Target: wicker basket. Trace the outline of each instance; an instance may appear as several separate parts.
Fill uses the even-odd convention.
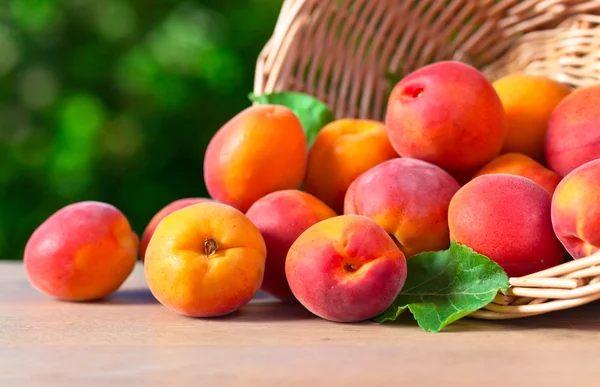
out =
[[[353,117],[383,120],[388,96],[395,79],[431,62],[450,59],[463,61],[477,67],[492,80],[510,73],[524,73],[545,75],[574,87],[580,87],[599,82],[600,71],[600,0],[297,0],[285,0],[272,37],[266,44],[257,61],[254,94],[260,94],[284,90],[306,92],[326,102],[332,109],[336,117]],[[573,261],[524,277],[510,279],[508,294],[499,294],[494,301],[470,316],[483,319],[509,319],[535,315],[585,304],[600,298],[600,252],[589,257]]]

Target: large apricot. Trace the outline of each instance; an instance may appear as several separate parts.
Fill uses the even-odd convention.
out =
[[[554,110],[550,119],[545,144],[545,158],[548,166],[562,177],[584,163],[600,158],[600,109],[600,85],[595,85],[578,89],[562,100]]]
[[[321,199],[338,213],[342,213],[344,204],[344,197],[348,188],[354,179],[367,170],[387,160],[399,157],[388,139],[385,125],[377,121],[364,119],[352,119],[348,118],[334,121],[322,128],[318,134],[309,152],[307,171],[304,181],[303,189]]]
[[[285,271],[285,260],[290,247],[301,234],[309,227],[323,220],[337,215],[333,210],[320,200],[312,195],[298,190],[283,190],[269,194],[255,202],[246,213],[248,217],[259,229],[265,241],[267,249],[267,256],[264,277],[261,288],[264,292],[285,301],[291,301],[295,300],[287,282]]]
[[[146,277],[149,288],[158,301],[171,310],[187,316],[198,317],[208,317],[224,315],[234,312],[249,302],[259,290],[263,279],[266,256],[265,242],[256,226],[240,211],[228,205],[215,202],[205,202],[191,205],[178,210],[165,217],[157,226],[147,248],[144,267]]]
[[[474,177],[476,177],[487,174],[498,173],[503,173],[526,177],[537,183],[545,189],[552,196],[556,187],[561,180],[560,176],[554,172],[546,168],[541,164],[530,157],[519,153],[506,153],[493,160],[476,173]]]
[[[278,190],[299,188],[305,175],[307,160],[307,142],[302,125],[297,116],[287,107],[276,105],[254,105],[239,113],[220,128],[210,141],[205,153],[204,164],[204,180],[210,196],[217,201],[230,205],[243,212],[247,211],[251,204],[267,194]]]
[[[156,228],[162,219],[163,219],[168,215],[177,210],[188,206],[202,202],[210,201],[210,199],[204,198],[184,198],[173,201],[164,207],[154,215],[146,227],[142,235],[140,246],[140,256],[142,261],[144,261],[145,253],[149,242]]]
[[[544,163],[544,142],[549,120],[554,109],[560,101],[570,94],[571,88],[564,84],[543,76],[523,74],[511,74],[496,80],[493,85],[501,100],[505,111],[507,136],[501,153],[520,153],[528,156],[541,163]]]
[[[468,246],[478,253],[486,256],[500,265],[509,276],[516,277],[530,274],[560,264],[566,253],[553,231],[551,219],[551,197],[547,191],[530,179],[520,176],[505,174],[490,174],[477,177],[463,186],[451,200],[449,208],[449,219],[450,239]]]
[[[552,220],[555,233],[570,255],[576,259],[591,255],[600,249],[600,230],[598,226],[600,222],[600,159],[588,162],[578,167],[565,176],[556,189],[552,202]]]
[[[442,168],[461,181],[497,156],[502,148],[505,136],[504,111],[500,99],[491,84],[481,72],[466,64],[453,61],[442,61],[425,66],[408,75],[395,85],[389,98],[385,122],[392,145],[402,157],[417,158],[434,164]]]
[[[390,306],[404,285],[407,273],[406,258],[383,228],[369,218],[358,215],[342,215],[324,220],[308,228],[294,243],[288,253],[286,261],[286,276],[292,292],[302,305],[315,315],[328,320],[339,322],[351,322],[369,319],[381,313]]]
[[[451,199],[460,187],[454,178],[438,166],[421,160],[408,158],[397,158],[383,163],[365,172],[352,183],[346,195],[344,213],[364,215],[376,221],[388,234],[392,235],[407,258],[424,251],[435,251],[448,248],[450,243],[448,224],[448,207]]]
[[[93,201],[85,201],[68,205],[55,212],[36,228],[30,237],[25,247],[23,261],[25,272],[31,284],[40,291],[55,298],[70,301],[88,301],[102,299],[117,291],[133,270],[137,257],[139,238],[131,229],[128,220],[122,212],[110,204]]]

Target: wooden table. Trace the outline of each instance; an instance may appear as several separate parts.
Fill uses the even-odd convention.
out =
[[[299,306],[283,305],[269,298],[259,297],[237,313],[224,318],[196,319],[176,315],[157,303],[147,289],[140,265],[120,290],[106,301],[93,303],[70,303],[55,301],[36,291],[30,286],[19,263],[0,263],[0,386],[200,386],[365,386],[369,381],[374,386],[461,386],[598,386],[600,343],[600,303],[548,315],[506,322],[491,322],[463,319],[437,334],[422,332],[408,316],[398,324],[382,326],[374,323],[338,324],[316,318]]]

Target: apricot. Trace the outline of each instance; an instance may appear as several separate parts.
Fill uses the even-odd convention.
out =
[[[385,230],[372,220],[361,215],[341,215],[321,221],[310,227],[294,242],[287,255],[285,268],[287,280],[294,295],[307,310],[324,319],[337,322],[353,322],[369,319],[381,313],[390,306],[404,285],[407,273],[406,258]]]
[[[466,64],[453,61],[441,61],[423,67],[411,73],[395,85],[389,97],[385,119],[389,137],[393,147],[402,157],[417,158],[434,164],[442,168],[461,181],[497,156],[501,150],[505,139],[504,111],[500,99],[491,84],[481,72]]]
[[[257,294],[263,279],[266,256],[266,246],[260,232],[244,214],[231,206],[216,202],[204,202],[191,205],[178,210],[165,217],[157,226],[147,248],[144,267],[147,282],[151,292],[159,302],[172,311],[186,316],[197,317],[211,317],[229,314],[239,309],[250,301]]]
[[[474,177],[476,177],[487,174],[499,173],[503,173],[525,177],[530,179],[540,185],[552,196],[556,187],[561,180],[560,176],[554,172],[546,168],[541,164],[530,157],[523,154],[515,153],[506,153],[493,160],[476,173]]]
[[[448,248],[450,243],[448,224],[448,207],[451,199],[460,187],[452,176],[436,165],[418,159],[398,158],[383,163],[364,173],[352,183],[345,198],[344,213],[363,215],[372,219],[385,229],[388,234],[392,235],[402,251],[407,258],[425,251],[435,251]]]
[[[564,84],[543,76],[522,74],[512,74],[501,78],[492,83],[499,96],[504,108],[506,119],[506,127],[507,133],[503,148],[501,153],[520,153],[528,156],[539,162],[544,164],[544,143],[549,120],[554,108],[571,92],[571,88]]]
[[[545,144],[545,157],[548,167],[563,177],[579,166],[587,162],[600,158],[600,111],[597,107],[600,103],[600,84],[578,89],[562,100],[554,110],[550,118]]]
[[[93,201],[84,201],[68,205],[55,212],[36,228],[30,237],[25,247],[23,261],[25,272],[29,281],[34,288],[49,296],[66,301],[89,301],[102,299],[117,291],[132,272],[137,258],[139,239],[136,233],[131,230],[128,220],[122,212],[110,204]]]
[[[600,217],[600,159],[588,162],[578,167],[565,176],[556,189],[552,201],[551,211],[553,227],[557,236],[571,257],[577,259],[591,255],[599,250],[600,242],[600,229],[598,229],[598,221]]]
[[[144,261],[145,253],[149,242],[157,226],[163,218],[177,210],[188,206],[194,204],[202,202],[210,201],[210,199],[204,198],[182,198],[174,201],[168,204],[154,215],[146,227],[142,235],[140,246],[140,256],[142,261]]]
[[[255,202],[245,214],[261,232],[267,248],[267,256],[264,275],[261,290],[283,301],[293,301],[295,298],[288,285],[285,273],[285,261],[289,249],[298,237],[309,227],[323,220],[337,215],[333,210],[320,200],[312,195],[298,190],[284,190],[269,194]]]
[[[509,277],[516,277],[527,275],[560,264],[565,256],[565,251],[554,233],[551,218],[551,197],[547,191],[530,179],[520,176],[499,173],[479,176],[464,185],[451,200],[449,208],[449,227],[451,240],[468,246],[478,253],[486,256],[503,268]]]
[[[399,157],[391,145],[387,135],[386,127],[383,123],[372,120],[347,118],[334,121],[323,127],[318,134],[309,152],[307,170],[303,186],[304,190],[318,197],[338,213],[343,213],[344,197],[348,188],[354,179],[367,170],[387,160]]]
[[[307,160],[307,142],[302,125],[297,116],[287,107],[276,105],[254,105],[240,112],[221,127],[212,138],[207,147],[204,160],[204,176],[205,184],[210,196],[217,201],[234,207],[245,213],[252,203],[269,193],[279,190],[299,188],[305,175]]]

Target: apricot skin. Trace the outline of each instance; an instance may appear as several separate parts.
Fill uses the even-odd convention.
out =
[[[264,277],[261,290],[283,301],[295,301],[295,298],[288,285],[285,273],[285,260],[290,247],[299,236],[309,227],[325,219],[338,215],[323,202],[312,195],[298,190],[285,190],[272,193],[260,199],[252,205],[246,214],[253,223],[260,231],[265,241],[267,249],[267,257]]]
[[[468,246],[476,252],[486,256],[500,265],[510,277],[517,277],[527,275],[560,264],[565,256],[565,251],[553,231],[551,217],[551,198],[548,192],[539,185],[524,177],[506,174],[488,174],[475,178],[460,189],[451,200],[449,208],[449,224],[451,240]]]
[[[147,248],[144,269],[149,288],[158,301],[172,311],[189,317],[214,317],[232,313],[247,304],[257,294],[263,279],[266,256],[266,247],[260,232],[242,212],[228,205],[215,202],[204,202],[191,205],[171,213],[159,223]]]
[[[593,160],[578,167],[565,176],[556,189],[552,202],[552,220],[555,233],[570,255],[576,260],[593,254],[600,249],[600,229],[598,229],[598,221],[600,217],[600,178],[600,160]]]
[[[240,112],[221,127],[212,138],[207,147],[204,160],[204,176],[205,184],[211,198],[245,212],[256,200],[274,191],[299,188],[305,175],[308,154],[306,137],[299,119],[289,108],[277,105],[254,105]]]
[[[404,78],[393,88],[388,103],[385,121],[392,146],[402,157],[417,158],[434,164],[444,169],[460,182],[500,154],[506,133],[504,122],[505,118],[503,107],[499,97],[489,81],[476,69],[463,63],[451,61],[442,61],[425,66],[415,71]]]
[[[456,180],[441,168],[421,160],[406,158],[397,158],[383,163],[364,173],[352,183],[346,195],[344,213],[364,215],[372,219],[385,229],[388,234],[393,235],[407,258],[422,252],[442,250],[449,247],[448,208],[450,201],[460,187]]]
[[[102,299],[117,291],[133,270],[137,257],[139,238],[131,229],[127,218],[115,207],[109,204],[95,201],[85,201],[71,204],[60,209],[45,220],[31,235],[25,247],[23,262],[28,280],[36,289],[52,297],[67,301],[89,301]]]
[[[369,319],[385,311],[394,300],[404,285],[407,273],[406,259],[389,235],[382,228],[369,218],[358,215],[342,215],[321,221],[307,229],[294,243],[290,249],[286,261],[286,274],[291,290],[302,305],[312,313],[324,319],[337,322],[351,322]]]

